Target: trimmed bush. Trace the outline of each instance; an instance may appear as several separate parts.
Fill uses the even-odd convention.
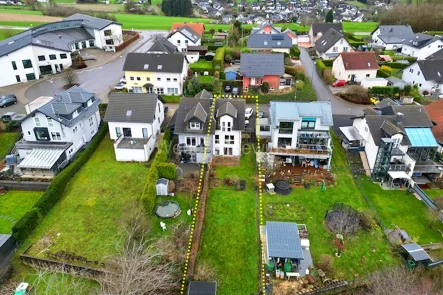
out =
[[[401,63],[397,62],[387,62],[386,65],[387,66],[391,68],[399,69],[403,69],[409,66],[406,64]]]
[[[297,72],[296,75],[296,79],[300,81],[304,81],[306,80],[306,76],[304,72]]]
[[[390,77],[390,75],[380,70],[377,70],[377,72],[376,76],[382,78],[386,78]]]
[[[176,166],[172,163],[161,163],[157,165],[157,167],[159,178],[165,178],[170,180],[174,180],[176,177]]]
[[[391,76],[393,71],[392,68],[388,67],[390,66],[383,65],[380,67],[380,71],[381,71],[389,75],[390,76]]]
[[[22,217],[12,228],[12,233],[15,239],[19,242],[23,242],[26,237],[34,230],[41,220],[57,203],[62,197],[69,182],[87,161],[108,132],[108,127],[106,123],[100,127],[98,132],[84,151],[77,154],[77,158],[68,166],[56,176],[54,178],[46,191],[43,195],[34,205],[29,212]]]
[[[323,64],[327,67],[332,67],[333,65],[333,60],[322,60]]]
[[[326,67],[322,60],[317,60],[316,62],[316,66],[317,70],[321,77],[322,75],[323,77],[323,70],[327,68]]]
[[[389,96],[393,96],[395,93],[394,87],[388,86],[376,86],[368,89],[369,96],[370,95],[380,95]]]
[[[147,176],[146,181],[145,187],[143,191],[141,199],[143,206],[148,214],[149,214],[153,213],[155,205],[156,191],[156,183],[159,178],[159,175],[157,170],[156,167],[151,166]]]
[[[261,90],[263,93],[267,93],[269,90],[269,84],[268,82],[264,82],[261,86]]]
[[[285,69],[285,73],[293,76],[296,76],[297,72],[295,67],[290,66],[286,66],[284,67]]]
[[[223,70],[224,68],[225,50],[225,48],[223,47],[221,47],[217,49],[215,53],[215,58],[214,56],[213,62],[214,68],[217,66],[221,67],[218,69]]]
[[[290,50],[290,57],[294,58],[299,59],[300,55],[300,51],[298,47],[296,46],[292,46]]]

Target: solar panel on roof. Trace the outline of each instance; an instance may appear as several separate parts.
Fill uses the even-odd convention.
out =
[[[272,40],[284,40],[284,36],[282,35],[273,35],[271,36]]]

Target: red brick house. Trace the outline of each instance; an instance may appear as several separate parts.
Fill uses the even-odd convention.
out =
[[[271,89],[278,89],[291,86],[292,82],[292,77],[285,77],[284,64],[284,55],[279,53],[278,54],[266,53],[242,53],[240,61],[240,73],[243,77],[243,89],[247,90],[250,86],[260,86],[266,81]]]

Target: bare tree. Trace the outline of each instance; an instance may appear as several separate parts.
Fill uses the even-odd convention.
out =
[[[158,247],[156,243],[143,237],[139,237],[142,217],[136,217],[130,226],[126,231],[126,236],[122,245],[118,247],[116,255],[107,263],[105,274],[98,279],[100,286],[99,294],[107,295],[110,294],[116,295],[131,294],[157,294],[177,288],[179,279],[174,275],[176,272],[176,265],[172,262],[166,261],[164,250]]]
[[[32,286],[32,294],[47,295],[60,295],[69,294],[76,295],[85,294],[86,290],[90,295],[92,290],[87,290],[84,288],[91,288],[87,286],[86,287],[84,279],[76,276],[72,276],[68,274],[58,273],[61,270],[57,269],[51,269],[49,266],[49,269],[45,269],[39,268],[36,273],[36,277],[33,281]]]
[[[66,86],[72,86],[77,80],[77,75],[73,69],[72,68],[68,68],[64,70],[62,74],[63,79],[66,83]]]

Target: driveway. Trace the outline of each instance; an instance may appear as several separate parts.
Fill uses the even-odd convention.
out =
[[[106,103],[108,100],[108,92],[118,81],[124,75],[122,70],[125,58],[128,52],[145,52],[152,44],[151,38],[156,34],[166,35],[167,31],[141,31],[142,38],[136,41],[136,43],[130,45],[130,49],[124,52],[114,60],[100,66],[88,68],[83,70],[77,71],[78,81],[81,88],[94,93]],[[61,76],[54,76],[49,79],[40,81],[30,86],[27,84],[18,84],[0,88],[0,94],[4,93],[15,92],[26,87],[30,87],[24,92],[24,96],[18,95],[19,103],[13,106],[4,109],[0,109],[0,116],[8,111],[14,111],[20,113],[25,113],[24,105],[32,101],[41,96],[52,96],[60,93],[64,91],[63,86],[65,84]]]
[[[320,76],[317,71],[314,63],[310,56],[305,48],[300,48],[301,53],[300,55],[300,59],[305,69],[305,73],[308,78],[311,82],[316,93],[319,101],[331,101],[332,110],[333,114],[352,115],[350,116],[359,115],[363,115],[362,110],[368,106],[357,105],[347,102],[341,99],[334,96],[329,86],[325,84],[323,80]]]

